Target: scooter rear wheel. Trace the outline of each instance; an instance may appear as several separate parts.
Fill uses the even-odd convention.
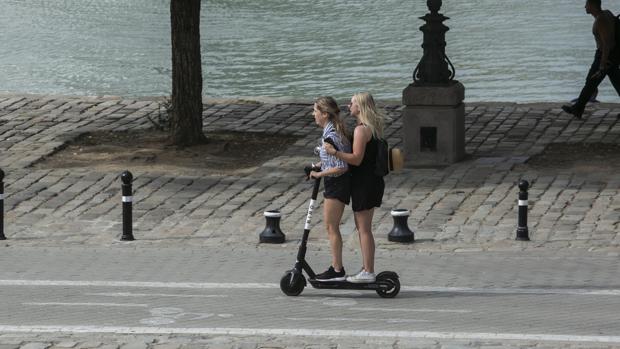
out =
[[[376,281],[381,284],[386,284],[389,286],[386,288],[380,288],[376,290],[378,295],[383,298],[393,298],[399,293],[400,289],[400,283],[398,277],[386,277],[379,280],[379,276]]]
[[[297,296],[301,294],[306,284],[305,277],[301,273],[293,271],[288,271],[281,279],[280,283],[280,287],[283,293],[289,296]]]

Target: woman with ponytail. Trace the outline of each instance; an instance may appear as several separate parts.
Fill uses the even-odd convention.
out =
[[[328,234],[332,255],[332,264],[326,271],[316,276],[316,281],[344,281],[346,277],[342,259],[342,239],[339,228],[344,210],[345,205],[349,205],[350,199],[351,178],[347,163],[327,153],[324,146],[320,148],[320,162],[312,167],[320,167],[321,171],[312,171],[309,175],[313,178],[324,177],[324,203],[323,208],[324,220]],[[340,110],[335,100],[331,97],[318,97],[315,102],[313,108],[313,114],[316,124],[323,128],[322,141],[330,139],[340,152],[351,152],[351,146],[346,134],[344,124],[340,117]]]

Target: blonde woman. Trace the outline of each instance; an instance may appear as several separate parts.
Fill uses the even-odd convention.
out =
[[[349,106],[350,114],[356,118],[357,124],[354,130],[353,138],[352,153],[343,152],[325,144],[327,153],[351,165],[351,190],[352,208],[354,212],[354,219],[359,236],[363,262],[362,270],[357,274],[347,277],[346,280],[353,283],[375,282],[374,264],[375,244],[372,229],[372,221],[375,207],[381,207],[385,184],[382,176],[377,176],[374,171],[377,153],[377,138],[383,138],[384,118],[377,108],[373,97],[368,93],[358,93],[352,97]]]
[[[339,229],[345,205],[349,205],[350,199],[351,179],[347,163],[327,153],[324,146],[320,149],[320,162],[312,167],[321,167],[321,172],[311,171],[310,176],[314,178],[324,178],[324,201],[323,210],[324,220],[330,243],[332,255],[332,264],[326,271],[316,276],[316,281],[344,281],[346,277],[342,259],[342,237]],[[316,124],[323,128],[322,140],[331,139],[339,151],[346,152],[351,152],[351,146],[346,134],[344,124],[340,117],[340,110],[335,100],[331,97],[318,97],[315,102],[313,108],[313,114]]]

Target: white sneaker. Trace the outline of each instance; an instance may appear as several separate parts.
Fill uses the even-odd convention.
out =
[[[373,273],[368,272],[364,270],[362,270],[357,274],[353,275],[346,278],[346,281],[352,283],[370,283],[375,282],[376,278],[375,274]]]

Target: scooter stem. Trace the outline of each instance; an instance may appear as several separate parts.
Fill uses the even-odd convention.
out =
[[[316,178],[315,181],[306,219],[304,229],[301,245],[298,252],[297,261],[304,261],[305,259],[307,242],[311,226],[311,220],[313,211],[315,207],[316,200],[317,198],[321,180],[321,178]]]

